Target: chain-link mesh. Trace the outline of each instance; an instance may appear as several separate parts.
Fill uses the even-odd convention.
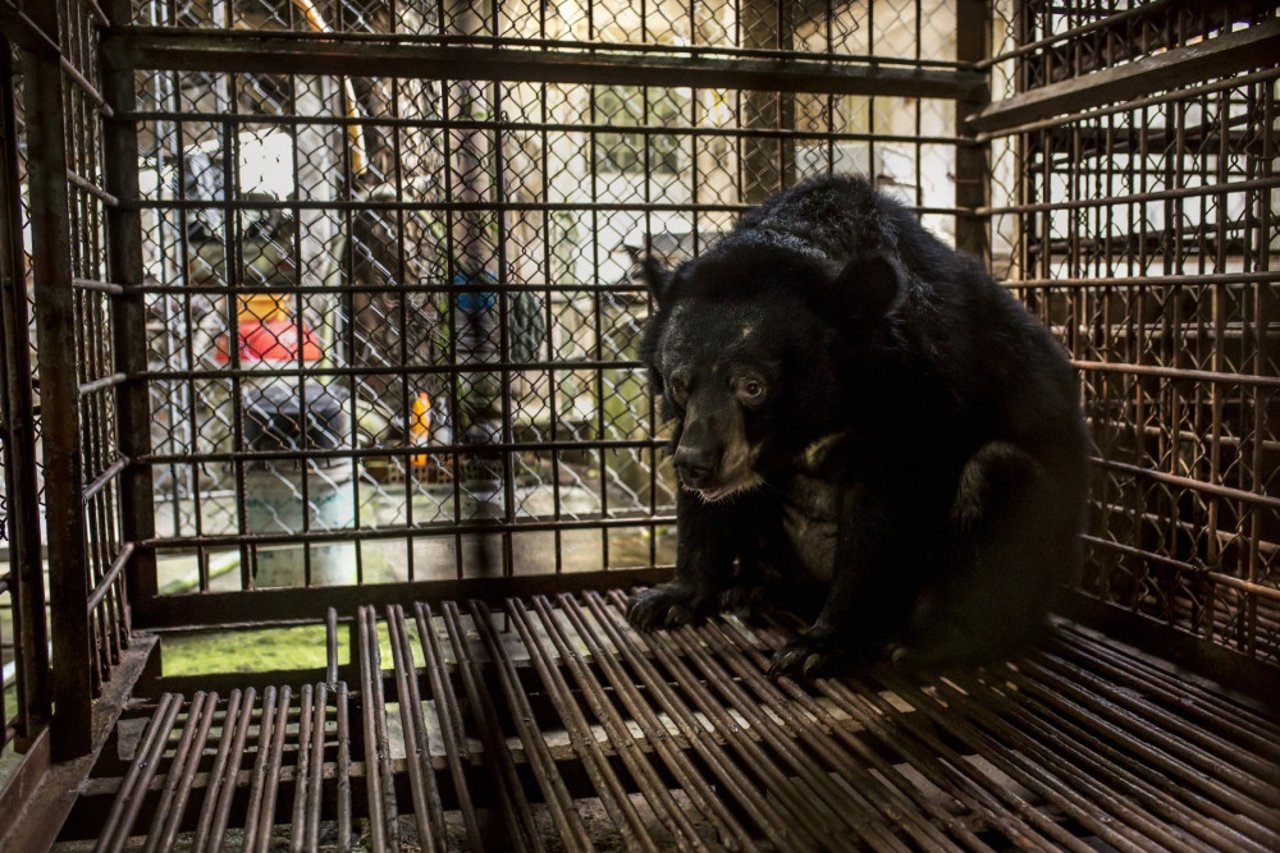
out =
[[[1134,101],[1025,125],[1019,134],[996,140],[993,161],[995,243],[1011,285],[1069,349],[1080,371],[1083,399],[1097,448],[1089,558],[1080,588],[1092,596],[1271,662],[1280,661],[1280,365],[1277,349],[1276,203],[1276,71],[1274,63]],[[1043,48],[999,62],[993,79],[997,96],[1042,86],[1245,27],[1224,8],[1161,3],[1157,9],[1025,4],[997,4],[996,52],[1048,39]]]
[[[673,559],[674,490],[655,409],[636,350],[649,299],[631,274],[646,251],[671,264],[692,256],[730,227],[743,209],[803,177],[831,172],[862,172],[918,209],[924,222],[950,241],[954,234],[954,107],[943,100],[673,87],[145,71],[137,75],[153,441],[162,591],[373,582],[664,565]],[[878,4],[875,24],[849,8],[841,13],[850,30],[871,29],[910,57],[920,35],[907,8]],[[822,18],[790,24],[808,49],[822,52],[830,29]],[[955,52],[940,20],[924,53]]]
[[[882,0],[869,4],[827,3],[780,3],[770,0],[505,0],[499,3],[458,0],[436,3],[397,3],[392,0],[158,0],[136,0],[135,24],[207,30],[232,30],[302,34],[387,35],[428,44],[497,44],[512,48],[569,50],[589,45],[598,49],[667,50],[723,56],[874,57],[882,62],[938,65],[955,64],[955,10],[949,0]]]

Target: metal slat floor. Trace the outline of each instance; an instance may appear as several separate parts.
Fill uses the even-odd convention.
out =
[[[696,629],[639,636],[624,623],[621,593],[510,600],[497,612],[478,602],[361,611],[355,625],[358,682],[159,697],[125,773],[86,782],[104,801],[114,793],[98,836],[98,849],[292,850],[623,849],[929,850],[1031,848],[1147,850],[1280,850],[1280,718],[1221,695],[1162,663],[1071,624],[1061,624],[1038,652],[1020,660],[918,681],[890,669],[808,683],[766,678],[769,655],[789,633],[723,619]],[[379,648],[391,647],[390,672]]]

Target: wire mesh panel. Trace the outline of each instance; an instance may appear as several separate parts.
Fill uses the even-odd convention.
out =
[[[954,106],[948,98],[768,90],[721,84],[710,74],[697,86],[651,84],[652,73],[608,83],[528,81],[514,64],[507,79],[375,77],[275,72],[140,71],[136,83],[152,442],[161,594],[563,573],[666,565],[673,559],[674,493],[659,422],[636,351],[649,297],[631,277],[637,261],[650,251],[669,264],[690,257],[724,232],[748,206],[805,177],[832,172],[863,172],[916,208],[925,224],[952,241],[956,226]],[[787,19],[796,45],[822,54],[837,25],[864,34],[874,28],[908,64],[954,52],[954,36],[923,34],[913,13],[899,20],[850,9]],[[730,48],[742,42],[735,23],[707,42]],[[746,10],[726,4],[715,20],[737,22]],[[630,6],[609,6],[621,22]],[[185,11],[187,25],[209,25]]]
[[[11,213],[5,238],[10,241],[6,298],[7,426],[21,441],[8,447],[9,497],[25,510],[22,530],[9,529],[13,574],[21,573],[31,599],[24,604],[24,620],[34,629],[44,621],[39,530],[44,521],[53,646],[52,689],[57,757],[79,754],[90,748],[92,700],[120,659],[129,635],[123,568],[135,548],[121,536],[119,478],[129,462],[118,450],[116,391],[126,377],[115,368],[113,300],[123,289],[110,281],[106,219],[119,200],[104,187],[103,118],[111,113],[102,96],[98,30],[106,21],[96,4],[77,1],[30,7],[21,18],[22,105],[29,122],[7,128],[6,142],[26,150],[24,159],[15,148],[5,200],[12,208],[23,185],[26,205]],[[42,677],[47,642],[42,629],[22,651]],[[29,269],[21,266],[21,246],[31,245]],[[38,435],[41,469],[35,471]]]
[[[371,0],[136,0],[134,23],[148,26],[356,36],[394,36],[401,41],[456,45],[500,44],[505,47],[569,49],[584,47],[629,51],[700,53],[722,56],[873,57],[880,61],[910,65],[945,65],[955,63],[954,4],[945,0],[891,0],[865,4],[814,2],[775,3],[770,0],[522,0],[515,2],[471,2],[467,0],[427,3],[399,3]]]
[[[997,16],[997,30],[1031,49],[1008,51],[996,70],[996,83],[1027,96],[1048,95],[1097,68],[1101,87],[1124,74],[1142,74],[1156,60],[1165,79],[1134,99],[1101,96],[1092,103],[1058,100],[1044,111],[1052,117],[1014,116],[995,143],[996,235],[1006,240],[1009,282],[1068,347],[1080,372],[1084,402],[1097,449],[1088,565],[1079,587],[1087,595],[1203,637],[1265,662],[1280,663],[1280,364],[1278,349],[1275,203],[1278,196],[1275,53],[1249,45],[1277,32],[1274,12],[1185,4],[1141,4],[1132,9],[1028,3]],[[1199,59],[1180,62],[1192,50]]]

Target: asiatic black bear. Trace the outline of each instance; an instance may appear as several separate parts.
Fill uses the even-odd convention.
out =
[[[1041,627],[1049,595],[1076,566],[1086,489],[1086,437],[1072,368],[1053,337],[972,259],[945,246],[922,227],[912,213],[857,177],[824,177],[803,182],[748,212],[733,230],[700,256],[668,272],[649,262],[644,270],[658,307],[647,328],[642,353],[673,429],[674,464],[679,480],[677,565],[674,580],[633,596],[628,619],[641,631],[679,626],[761,598],[762,585],[772,577],[777,596],[816,586],[820,608],[807,632],[775,655],[774,670],[817,674],[887,656],[912,665],[978,660],[1014,651]]]

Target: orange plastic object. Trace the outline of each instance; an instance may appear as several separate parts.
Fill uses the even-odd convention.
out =
[[[322,354],[319,344],[310,329],[295,323],[289,317],[256,321],[242,319],[239,337],[239,361],[241,365],[255,363],[288,363],[297,361],[300,349],[302,362],[320,361]],[[215,358],[221,363],[227,363],[229,359],[226,335],[218,338]]]
[[[417,398],[412,402],[409,423],[409,437],[411,446],[427,446],[431,420],[431,403],[429,395],[425,392],[419,392]],[[426,466],[428,459],[426,454],[417,454],[411,457],[411,464],[416,467]]]

